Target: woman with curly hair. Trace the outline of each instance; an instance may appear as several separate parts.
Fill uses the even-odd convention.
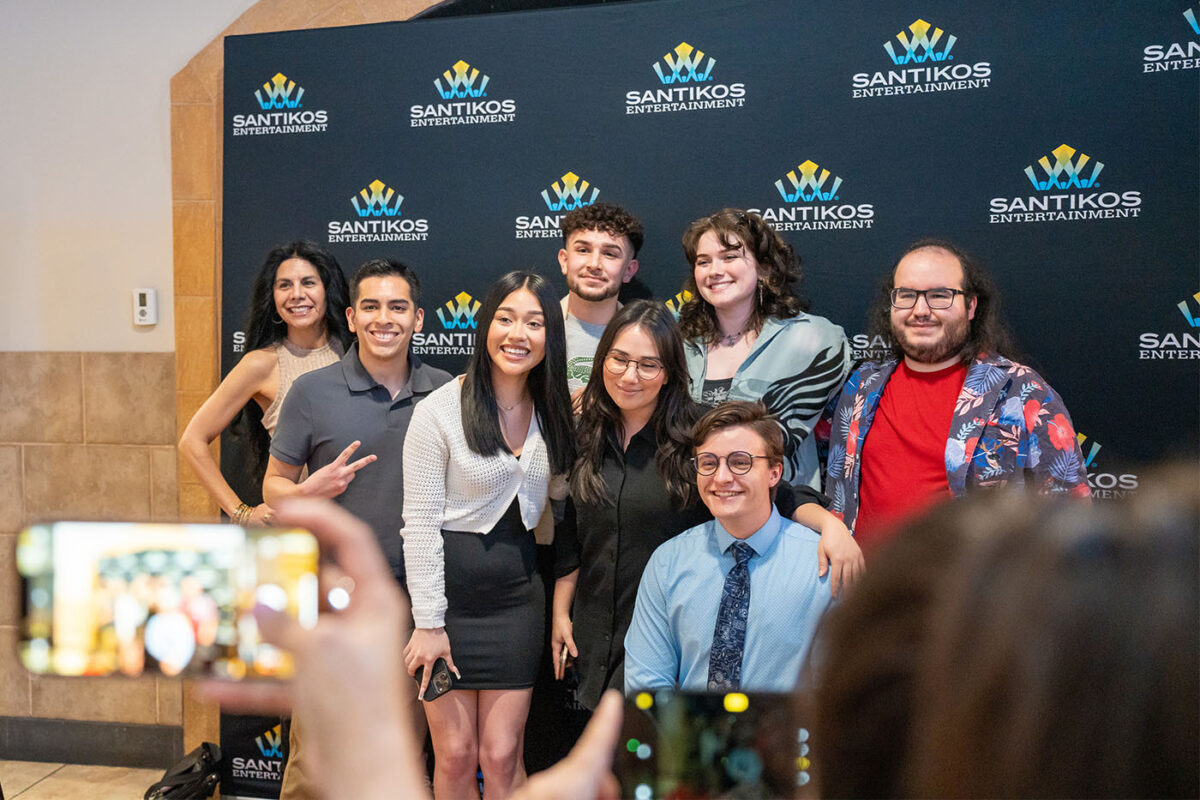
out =
[[[819,487],[820,467],[812,432],[829,400],[837,395],[848,374],[851,363],[850,350],[843,329],[824,318],[807,313],[807,303],[797,292],[802,276],[798,260],[791,246],[757,214],[729,207],[693,222],[683,234],[682,245],[691,268],[684,287],[693,299],[682,307],[679,322],[684,337],[692,397],[705,406],[715,406],[728,400],[761,401],[782,426],[785,440],[784,482]],[[852,581],[862,569],[862,554],[844,527],[831,521],[821,527],[823,557],[833,557],[836,583],[840,572]]]

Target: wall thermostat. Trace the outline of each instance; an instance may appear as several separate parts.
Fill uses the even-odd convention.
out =
[[[157,291],[152,288],[141,288],[132,290],[133,302],[133,321],[135,325],[144,326],[157,324]]]

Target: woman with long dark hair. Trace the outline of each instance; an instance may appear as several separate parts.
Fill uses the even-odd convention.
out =
[[[180,439],[178,448],[212,497],[235,523],[259,525],[270,521],[271,509],[265,503],[253,506],[243,502],[222,475],[209,447],[230,423],[247,442],[251,472],[261,482],[270,440],[285,394],[297,377],[305,372],[337,362],[350,335],[345,317],[349,289],[336,259],[311,241],[297,241],[271,250],[255,278],[246,330],[246,353],[192,417]]]
[[[534,530],[547,504],[551,475],[566,475],[574,456],[570,397],[567,390],[564,322],[556,296],[547,280],[530,272],[510,272],[492,284],[478,316],[478,340],[465,375],[432,392],[414,411],[404,446],[404,554],[415,628],[403,655],[410,675],[423,668],[421,696],[440,658],[458,677],[452,690],[424,704],[435,753],[434,792],[437,797],[468,797],[476,793],[476,765],[482,768],[485,797],[505,797],[524,780],[522,737],[543,647],[545,593],[536,565]]]
[[[584,391],[577,429],[577,456],[570,480],[570,495],[566,515],[555,536],[556,559],[551,642],[556,677],[562,678],[566,666],[574,660],[579,679],[577,698],[584,706],[594,709],[606,687],[623,689],[624,638],[630,624],[640,578],[653,551],[666,540],[711,518],[711,513],[699,502],[693,470],[691,429],[704,409],[691,399],[683,341],[672,314],[660,303],[640,299],[621,308],[606,328],[598,344],[592,378]],[[815,502],[818,495],[806,487],[796,489],[781,483],[775,500],[782,514],[817,530],[837,520]]]
[[[826,318],[807,313],[807,303],[798,292],[803,275],[794,250],[759,214],[729,207],[692,223],[683,234],[682,245],[690,267],[684,288],[694,296],[680,311],[679,323],[683,335],[693,399],[710,407],[728,400],[761,401],[782,426],[785,440],[784,482],[819,487],[820,467],[812,432],[830,399],[836,396],[849,373],[851,354],[844,331]],[[841,522],[822,528],[821,561],[830,560],[834,579],[854,581],[864,568],[861,551]]]

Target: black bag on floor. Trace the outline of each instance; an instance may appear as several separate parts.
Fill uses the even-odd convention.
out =
[[[221,750],[217,744],[204,742],[165,772],[163,778],[148,788],[144,795],[144,800],[204,800],[211,797],[220,779]]]

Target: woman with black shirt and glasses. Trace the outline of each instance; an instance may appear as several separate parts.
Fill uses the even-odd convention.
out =
[[[624,638],[631,620],[639,581],[652,552],[664,541],[712,517],[697,497],[690,431],[703,409],[691,399],[682,339],[672,314],[660,303],[640,299],[623,307],[607,326],[598,345],[591,380],[584,391],[577,431],[577,457],[570,478],[570,496],[564,521],[555,530],[556,580],[553,602],[551,655],[558,679],[573,661],[580,678],[577,700],[593,710],[606,687],[623,688]],[[830,515],[816,502],[820,495],[805,487],[795,490],[781,483],[775,502],[784,515],[818,530]]]

